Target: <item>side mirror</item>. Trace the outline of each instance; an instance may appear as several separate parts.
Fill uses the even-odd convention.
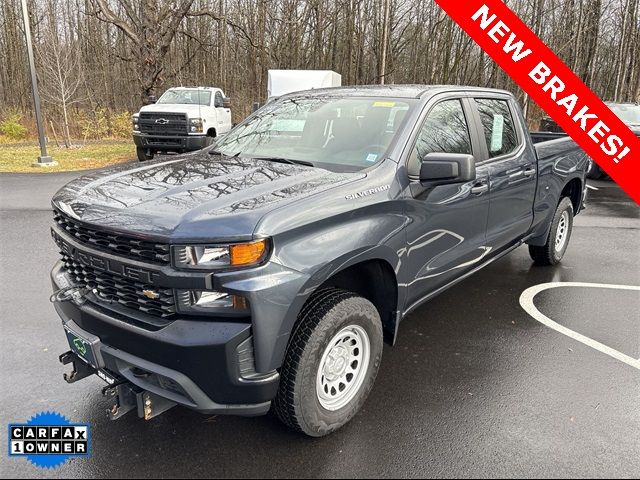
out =
[[[432,186],[447,184],[463,183],[475,180],[476,176],[475,161],[473,155],[463,154],[439,153],[430,153],[422,160],[419,177],[421,185],[428,184]]]
[[[222,106],[223,108],[230,109],[231,107],[231,99],[228,97],[224,97],[223,99]]]
[[[148,98],[148,104],[155,104],[157,101],[157,97],[154,95],[150,95]]]

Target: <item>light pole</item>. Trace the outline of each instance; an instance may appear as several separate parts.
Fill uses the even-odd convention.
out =
[[[35,66],[31,35],[29,18],[27,4],[27,0],[22,0],[22,11],[26,41],[31,79],[32,91],[35,113],[39,139],[40,149],[41,154],[38,158],[37,162],[31,164],[35,167],[48,167],[57,165],[53,158],[47,155],[46,144],[42,119]]]

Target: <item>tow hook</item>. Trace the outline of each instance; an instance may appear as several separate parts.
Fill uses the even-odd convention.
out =
[[[73,371],[69,373],[64,373],[63,378],[67,383],[71,384],[90,376],[96,373],[96,370],[78,358],[77,355],[70,351],[69,351],[59,356],[59,361],[64,365],[73,364]]]
[[[125,383],[103,388],[103,395],[114,398],[114,403],[112,407],[106,411],[110,420],[117,420],[132,410],[136,409],[139,417],[149,420],[165,412],[177,404],[165,398],[144,390],[130,383]]]
[[[105,397],[114,397],[114,403],[111,408],[107,409],[107,415],[110,420],[116,420],[120,418],[130,411],[137,407],[137,395],[142,391],[130,383],[105,387],[102,392]]]

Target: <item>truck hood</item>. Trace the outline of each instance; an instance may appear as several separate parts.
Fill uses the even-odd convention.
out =
[[[121,166],[95,172],[71,182],[57,192],[52,201],[54,207],[68,215],[92,226],[162,240],[184,241],[209,239],[214,240],[245,240],[251,238],[257,224],[266,213],[289,203],[364,177],[363,173],[335,173],[324,169],[245,158],[220,157],[201,151],[195,153],[148,162],[134,168],[130,165]]]
[[[209,107],[205,106],[185,104],[154,104],[152,105],[148,105],[141,108],[140,112],[158,112],[162,113],[166,112],[175,113],[186,113],[189,118],[197,118],[201,117],[202,111]]]

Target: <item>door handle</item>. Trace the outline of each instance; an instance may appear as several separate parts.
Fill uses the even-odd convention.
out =
[[[489,187],[488,183],[482,182],[477,184],[471,188],[470,193],[474,195],[480,195],[489,191]]]
[[[529,168],[525,169],[524,172],[523,172],[525,176],[530,177],[536,174],[536,169],[534,168]]]

